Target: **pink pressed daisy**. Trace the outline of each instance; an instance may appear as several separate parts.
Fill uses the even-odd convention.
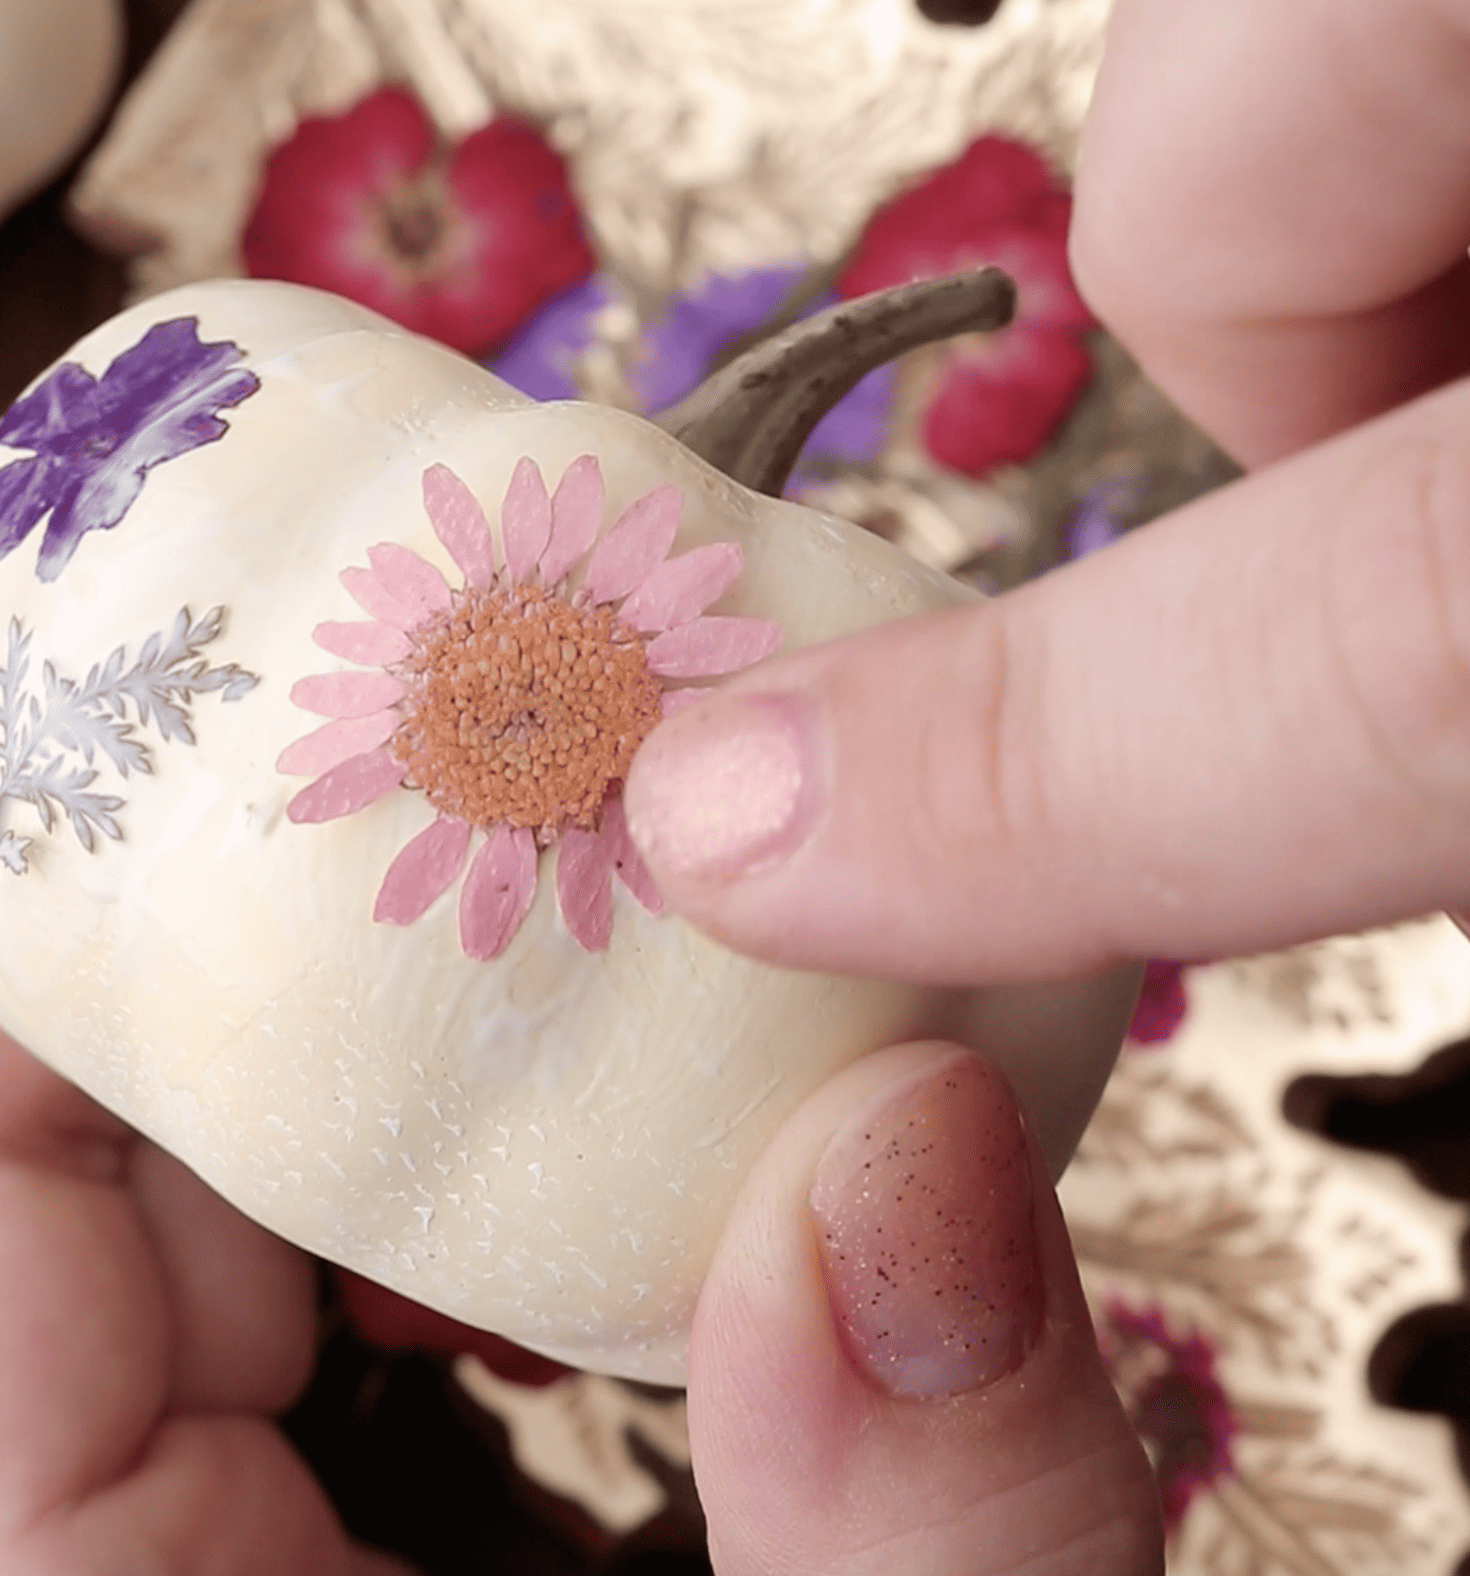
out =
[[[292,688],[292,702],[331,720],[281,753],[278,770],[317,778],[287,806],[292,822],[320,822],[356,813],[400,787],[421,791],[438,816],[400,851],[385,875],[373,912],[379,923],[411,924],[468,868],[459,896],[459,935],[467,956],[493,959],[509,944],[535,897],[540,851],[555,845],[558,907],[570,932],[588,951],[604,948],[610,935],[614,872],[643,907],[658,913],[661,902],[627,832],[621,808],[621,787],[634,753],[659,719],[700,695],[699,688],[667,688],[665,681],[713,678],[745,668],[777,648],[782,632],[771,620],[703,616],[741,573],[740,546],[720,542],[668,559],[682,509],[682,490],[666,485],[636,500],[599,540],[605,489],[596,457],[585,454],[568,467],[551,497],[533,460],[519,460],[501,510],[502,565],[481,507],[460,478],[440,463],[423,474],[424,502],[432,527],[465,578],[456,591],[430,563],[397,543],[369,548],[369,566],[346,568],[340,578],[370,620],[319,625],[312,636],[319,646],[364,668],[303,679]]]

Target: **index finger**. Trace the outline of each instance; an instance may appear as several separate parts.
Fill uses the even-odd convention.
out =
[[[1470,7],[1461,0],[1405,0],[1393,6],[1337,0],[1233,0],[1116,0],[1104,64],[1084,135],[1074,207],[1073,262],[1083,294],[1179,404],[1246,464],[1259,464],[1308,445],[1469,370],[1470,117],[1464,114],[1464,84],[1470,71]]]

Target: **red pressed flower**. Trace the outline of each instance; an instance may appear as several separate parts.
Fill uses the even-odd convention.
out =
[[[456,349],[479,355],[501,343],[543,302],[589,275],[594,265],[560,157],[529,125],[499,117],[451,148],[443,148],[419,103],[401,88],[379,91],[340,117],[307,119],[268,159],[257,203],[241,242],[247,273],[335,291]]]
[[[1091,361],[1078,336],[1095,324],[1070,277],[1066,249],[1071,200],[1032,149],[1006,138],[981,137],[950,165],[936,171],[890,203],[871,220],[836,288],[847,298],[889,286],[987,264],[999,265],[1017,281],[1018,297],[1014,323],[993,335],[965,337],[952,346],[922,421],[925,448],[937,461],[971,477],[1031,458],[1059,427],[1091,377]]]
[[[1034,456],[1061,424],[1092,377],[1092,363],[1086,349],[1067,333],[1014,326],[994,336],[976,336],[969,344],[962,342],[952,350],[923,415],[921,429],[925,448],[935,460],[964,475],[980,477],[1002,464],[1020,464]]]

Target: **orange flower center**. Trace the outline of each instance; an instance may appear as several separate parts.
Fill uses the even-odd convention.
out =
[[[406,785],[420,788],[439,810],[481,827],[501,823],[533,829],[542,847],[570,826],[592,831],[610,787],[624,777],[636,750],[660,717],[659,689],[637,635],[616,621],[611,608],[570,605],[539,587],[519,586],[507,589],[468,588],[450,612],[430,618],[409,633],[415,649],[397,669],[409,684],[405,721],[390,741],[393,754],[407,765]]]

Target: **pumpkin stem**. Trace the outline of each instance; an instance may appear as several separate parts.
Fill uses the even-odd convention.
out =
[[[998,268],[986,268],[898,286],[842,303],[773,335],[714,372],[688,396],[654,418],[659,426],[735,480],[756,491],[780,497],[806,441],[819,421],[871,370],[915,348],[965,332],[993,330],[1004,326],[1014,313],[1015,283]]]

